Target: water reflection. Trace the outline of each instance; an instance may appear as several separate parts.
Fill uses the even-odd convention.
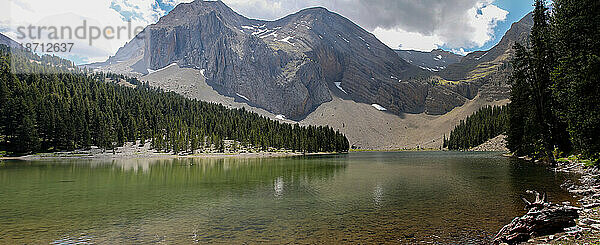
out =
[[[384,195],[384,191],[382,185],[379,183],[378,182],[373,191],[373,200],[376,207],[381,207],[383,195]]]
[[[470,153],[403,152],[399,153],[354,153],[343,156],[271,159],[178,159],[86,161],[78,160],[7,162],[0,166],[0,243],[34,244],[76,240],[82,237],[98,244],[141,243],[171,243],[175,244],[204,243],[414,243],[420,242],[462,244],[483,243],[505,223],[523,211],[519,196],[527,189],[547,190],[556,199],[568,198],[568,194],[559,188],[560,181],[567,176],[546,171],[544,167],[509,160],[494,154]]]
[[[278,177],[274,182],[274,194],[276,197],[280,197],[283,196],[284,186],[284,181],[282,176],[280,177]]]
[[[288,185],[296,190],[303,189],[315,191],[310,186],[315,182],[326,182],[346,169],[346,163],[316,160],[308,158],[280,159],[163,159],[153,160],[133,159],[104,161],[94,160],[20,161],[7,161],[0,168],[0,241],[14,241],[20,243],[45,243],[75,239],[81,233],[103,231],[95,236],[96,242],[119,243],[125,237],[140,233],[135,228],[144,227],[149,218],[154,219],[175,216],[186,209],[186,215],[194,214],[210,220],[211,215],[239,213],[257,207],[258,203],[244,200],[267,200],[271,198],[281,199]],[[40,227],[45,231],[40,233],[38,229],[29,227]]]

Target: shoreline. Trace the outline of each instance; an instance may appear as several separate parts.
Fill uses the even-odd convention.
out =
[[[566,229],[562,232],[551,235],[535,237],[521,244],[598,244],[600,241],[600,169],[592,166],[586,166],[586,164],[578,160],[564,162],[558,162],[557,167],[548,167],[553,171],[580,175],[576,181],[566,180],[561,186],[579,200],[575,204],[580,208],[578,212],[579,217],[576,221],[576,226]]]
[[[291,157],[308,156],[329,155],[344,154],[342,153],[328,152],[306,153],[274,149],[271,151],[265,151],[256,149],[244,150],[227,150],[224,152],[218,152],[214,149],[204,149],[202,153],[191,153],[175,154],[172,152],[158,152],[153,149],[150,142],[146,141],[143,145],[139,140],[135,142],[126,142],[123,146],[115,148],[114,150],[104,150],[94,146],[88,149],[81,149],[70,151],[39,153],[21,156],[0,156],[0,160],[24,160],[65,159],[87,159],[100,160],[104,159],[108,160],[121,159],[167,159],[190,158],[268,158]]]
[[[14,157],[0,157],[0,160],[13,160],[18,161],[41,160],[69,159],[92,160],[117,160],[122,159],[126,160],[131,159],[188,159],[192,158],[203,159],[235,158],[241,159],[258,158],[282,158],[291,157],[314,156],[327,156],[331,155],[348,154],[346,153],[329,153],[325,152],[315,153],[304,153],[282,152],[268,152],[246,153],[208,153],[184,155],[175,155],[167,153],[157,153],[147,154],[129,155],[106,153],[85,155],[61,152],[59,153],[47,153]]]
[[[289,157],[312,156],[317,156],[340,155],[352,153],[371,152],[456,152],[489,152],[498,153],[505,157],[512,157],[504,151],[456,151],[444,149],[368,149],[354,149],[347,152],[326,152],[310,153],[288,152],[261,152],[239,153],[202,153],[182,155],[176,155],[169,153],[159,153],[145,150],[132,153],[128,153],[118,152],[114,154],[111,151],[92,153],[86,150],[78,150],[67,152],[62,152],[40,153],[21,156],[0,156],[0,160],[32,160],[55,159],[143,159],[165,159],[188,158],[272,158]]]

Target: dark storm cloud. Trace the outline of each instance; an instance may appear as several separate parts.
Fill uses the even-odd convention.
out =
[[[460,46],[469,43],[480,43],[481,39],[475,32],[486,31],[482,26],[489,24],[493,21],[473,23],[476,14],[483,14],[479,11],[473,11],[473,9],[482,8],[491,4],[494,0],[306,0],[302,1],[294,0],[223,0],[236,10],[249,17],[274,20],[307,7],[321,6],[347,17],[367,30],[373,31],[377,28],[390,29],[400,29],[404,31],[418,33],[428,36],[438,36],[452,46]]]
[[[276,19],[305,8],[315,6],[322,6],[348,17],[365,28],[369,29],[373,29],[377,27],[387,28],[402,27],[407,31],[418,32],[425,34],[430,34],[439,27],[450,23],[459,23],[467,20],[464,17],[467,10],[474,7],[477,2],[483,2],[480,0],[323,0],[319,1],[315,0],[307,0],[303,1],[291,0],[224,0],[228,3],[250,17],[266,19]]]
[[[398,27],[411,32],[418,32],[423,34],[430,35],[436,30],[450,24],[457,24],[468,21],[465,17],[466,10],[473,8],[478,1],[476,0],[357,0],[357,4],[366,11],[353,11],[352,15],[367,28],[381,27],[386,29]]]

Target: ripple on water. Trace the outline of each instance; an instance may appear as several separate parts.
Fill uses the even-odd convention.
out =
[[[551,199],[573,201],[558,185],[569,176],[547,171],[542,167],[485,153],[402,152],[398,153],[353,153],[339,157],[318,157],[271,159],[192,159],[178,160],[92,161],[76,160],[29,162],[5,162],[0,168],[0,237],[0,243],[105,244],[132,243],[325,243],[431,243],[478,244],[486,241],[504,224],[523,212],[519,197],[528,189],[544,190],[550,194]]]

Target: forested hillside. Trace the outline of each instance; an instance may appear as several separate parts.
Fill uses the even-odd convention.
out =
[[[493,107],[489,106],[481,109],[460,123],[451,133],[448,139],[444,138],[444,148],[447,148],[451,150],[466,150],[475,147],[484,143],[488,140],[493,138],[505,132],[508,118],[508,111],[507,106],[500,107],[496,106]]]
[[[187,99],[180,95],[161,91],[140,83],[135,79],[112,74],[91,73],[78,70],[68,61],[48,56],[40,57],[31,53],[13,50],[13,56],[5,45],[0,45],[0,150],[18,154],[72,150],[96,146],[109,150],[129,142],[151,140],[155,149],[166,152],[184,153],[210,146],[222,145],[223,140],[234,140],[244,145],[264,149],[274,148],[308,152],[346,152],[349,147],[345,136],[328,127],[306,127],[280,123],[241,109],[228,109],[224,106]],[[11,73],[10,62],[25,73]],[[116,81],[127,81],[132,87],[118,85]]]
[[[508,148],[518,156],[528,155],[534,158],[553,162],[557,156],[567,154],[582,154],[587,157],[598,159],[600,155],[600,21],[600,3],[596,0],[554,0],[551,12],[543,1],[535,0],[534,23],[529,44],[516,45],[517,54],[513,64],[511,103],[509,113]]]
[[[514,69],[511,78],[511,104],[499,114],[502,122],[506,121],[507,147],[517,156],[528,156],[553,163],[557,157],[573,154],[581,154],[586,157],[597,160],[600,158],[600,93],[600,12],[600,2],[591,0],[578,1],[566,0],[555,0],[551,12],[542,0],[536,0],[533,16],[534,23],[528,43],[517,43],[514,48],[516,53],[512,63]],[[484,119],[486,114],[480,111],[462,123],[454,130],[445,144],[451,149],[466,149],[483,142],[480,139],[487,138],[486,129],[497,128],[495,134],[505,129],[498,128],[498,122]]]

